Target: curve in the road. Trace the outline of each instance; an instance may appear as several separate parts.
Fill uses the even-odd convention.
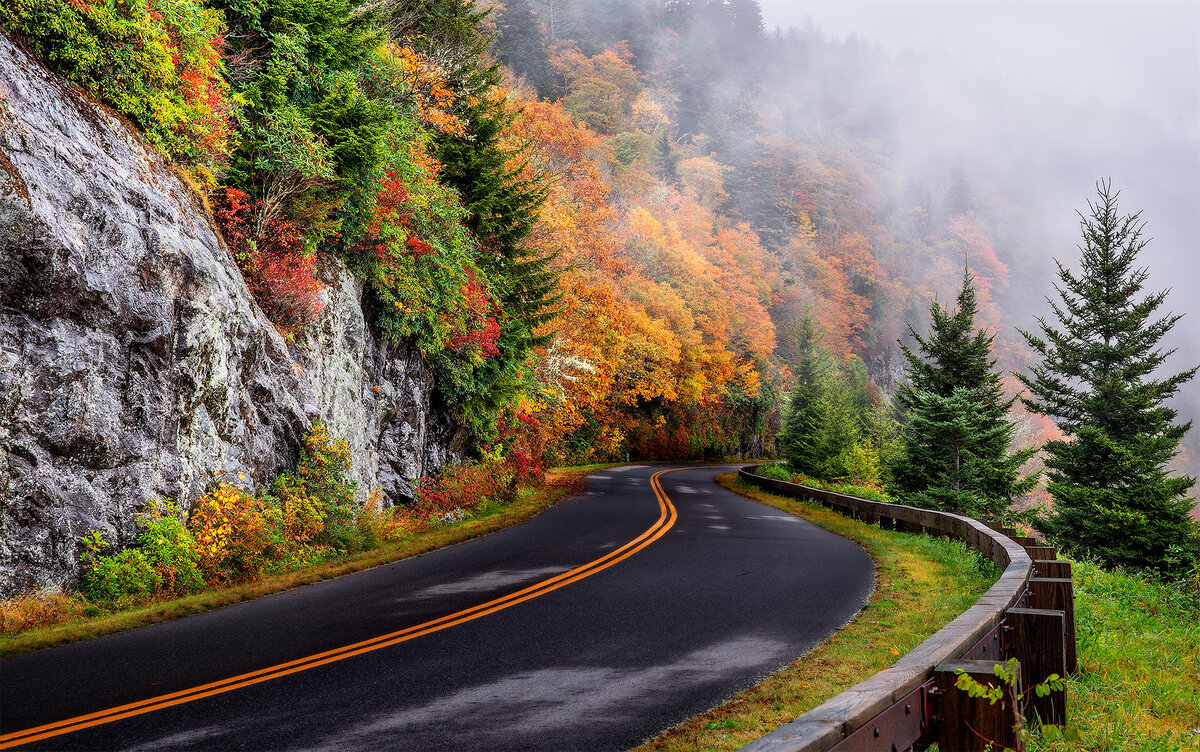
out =
[[[660,516],[646,531],[621,547],[585,564],[509,594],[448,615],[403,629],[298,659],[183,690],[27,729],[0,735],[0,749],[6,749],[147,713],[267,681],[387,647],[479,618],[540,596],[588,577],[632,556],[662,537],[674,524],[679,514],[662,488],[658,477],[683,468],[661,470],[651,476],[650,483],[660,506]]]

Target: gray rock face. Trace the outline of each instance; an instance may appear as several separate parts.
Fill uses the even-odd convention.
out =
[[[361,494],[378,487],[394,502],[409,496],[417,479],[446,461],[455,429],[445,412],[434,407],[434,382],[417,349],[376,340],[363,317],[360,285],[333,260],[323,264],[327,304],[320,319],[289,345],[254,304],[235,264],[187,189],[121,122],[65,85],[0,34],[0,595],[69,584],[77,576],[80,537],[94,527],[122,544],[133,540],[135,511],[149,498],[173,498],[186,507],[219,479],[256,489],[295,463],[303,435],[314,418],[325,418],[333,434],[349,441]]]

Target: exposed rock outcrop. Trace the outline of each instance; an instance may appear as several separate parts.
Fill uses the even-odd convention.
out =
[[[417,349],[377,340],[363,317],[360,285],[334,261],[325,264],[326,306],[320,320],[289,345],[254,304],[233,260],[186,188],[122,122],[63,83],[0,34],[0,595],[69,583],[77,575],[78,539],[92,527],[123,543],[132,539],[135,511],[149,498],[172,498],[186,505],[203,494],[216,477],[256,488],[295,462],[304,433],[314,417],[325,418],[333,434],[349,440],[360,490],[381,487],[393,501],[409,495],[416,480],[446,460],[454,428],[445,412],[434,407],[434,382]]]

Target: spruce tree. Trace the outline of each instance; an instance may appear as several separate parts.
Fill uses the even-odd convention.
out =
[[[501,79],[499,63],[484,63],[491,40],[481,27],[488,10],[476,10],[473,0],[442,0],[436,3],[407,4],[397,8],[392,25],[410,44],[429,53],[441,64],[456,95],[456,113],[468,126],[466,134],[434,134],[431,145],[442,167],[438,179],[459,192],[469,213],[467,225],[478,241],[480,253],[476,261],[496,290],[503,313],[497,346],[502,356],[488,359],[477,371],[479,403],[471,406],[471,412],[482,418],[492,414],[524,386],[524,364],[531,349],[548,342],[552,335],[539,329],[553,318],[558,275],[550,267],[550,258],[526,241],[548,192],[545,176],[526,177],[526,165],[502,141],[503,132],[516,118],[508,103],[496,95]]]
[[[832,371],[829,355],[821,345],[822,335],[810,317],[804,316],[792,332],[795,342],[796,359],[793,364],[795,385],[790,396],[782,430],[778,438],[782,452],[793,468],[808,475],[820,476],[821,457],[812,439],[813,427],[820,424],[822,417],[818,407],[818,402]]]
[[[908,382],[898,390],[897,399],[907,418],[891,474],[898,490],[912,503],[986,517],[998,517],[1007,511],[1016,497],[1031,489],[1037,478],[1021,478],[1019,468],[1034,454],[1034,449],[1009,452],[1016,423],[1007,417],[1015,398],[1006,399],[991,351],[994,336],[974,326],[978,307],[969,269],[965,269],[955,313],[935,301],[930,306],[931,330],[927,339],[908,326],[917,348],[900,345],[908,364]]]
[[[830,353],[821,344],[822,335],[809,317],[804,316],[795,331],[797,357],[794,365],[796,384],[791,394],[783,428],[778,439],[784,454],[793,468],[807,475],[827,481],[865,480],[873,483],[875,479],[854,478],[856,467],[865,463],[854,459],[854,451],[870,453],[863,436],[869,419],[868,414],[872,406],[861,360],[837,366]]]
[[[1155,317],[1168,291],[1142,294],[1148,270],[1134,266],[1145,244],[1140,213],[1121,217],[1110,182],[1097,183],[1098,200],[1088,203],[1089,215],[1080,214],[1083,243],[1078,275],[1057,262],[1057,300],[1049,299],[1055,321],[1037,318],[1039,333],[1021,332],[1042,361],[1020,378],[1029,391],[1023,401],[1032,411],[1052,417],[1068,439],[1046,443],[1049,489],[1055,505],[1038,527],[1063,549],[1078,555],[1095,555],[1108,565],[1171,568],[1173,546],[1196,553],[1196,525],[1188,517],[1193,500],[1186,495],[1196,482],[1194,477],[1170,477],[1164,470],[1192,422],[1175,424],[1177,412],[1164,403],[1197,372],[1195,368],[1163,378],[1154,377],[1173,350],[1163,351],[1158,344],[1181,316]]]
[[[668,134],[664,130],[655,142],[654,151],[655,174],[666,182],[678,186],[680,182],[677,166],[681,159],[680,155],[672,148]]]
[[[549,59],[545,30],[528,0],[507,0],[503,11],[499,14],[496,25],[497,31],[494,45],[497,58],[519,75],[525,76],[527,80],[536,90],[539,97],[550,98],[554,92],[554,79]]]

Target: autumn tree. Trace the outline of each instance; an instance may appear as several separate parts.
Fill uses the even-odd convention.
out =
[[[934,300],[930,305],[931,331],[925,338],[908,326],[918,350],[901,345],[908,364],[908,381],[897,393],[898,402],[907,415],[901,446],[892,470],[896,485],[915,504],[986,517],[998,517],[1008,510],[1015,498],[1031,489],[1037,479],[1020,477],[1020,468],[1035,452],[1031,449],[1009,452],[1016,423],[1007,417],[1015,398],[1004,398],[1002,382],[990,353],[994,336],[974,326],[978,308],[970,270],[965,270],[954,313]]]
[[[1021,332],[1041,361],[1020,379],[1030,392],[1024,402],[1030,410],[1054,418],[1067,439],[1045,444],[1050,491],[1055,504],[1039,526],[1059,547],[1077,554],[1096,556],[1110,566],[1145,566],[1169,570],[1179,549],[1197,550],[1197,530],[1189,515],[1193,500],[1186,495],[1196,482],[1194,476],[1169,477],[1165,468],[1192,422],[1175,423],[1177,412],[1165,402],[1197,373],[1197,367],[1159,379],[1155,377],[1173,350],[1162,350],[1159,343],[1181,317],[1177,315],[1155,316],[1168,291],[1142,294],[1148,272],[1134,265],[1146,244],[1140,214],[1120,216],[1111,182],[1100,182],[1087,216],[1080,214],[1083,242],[1078,274],[1058,262],[1058,300],[1050,300],[1054,318],[1039,318],[1037,333]]]
[[[626,44],[620,43],[592,57],[585,56],[574,42],[558,46],[550,62],[566,83],[566,95],[562,101],[564,108],[594,131],[607,135],[617,132],[619,125],[631,115],[632,104],[641,87],[637,72],[631,63],[631,54]]]

